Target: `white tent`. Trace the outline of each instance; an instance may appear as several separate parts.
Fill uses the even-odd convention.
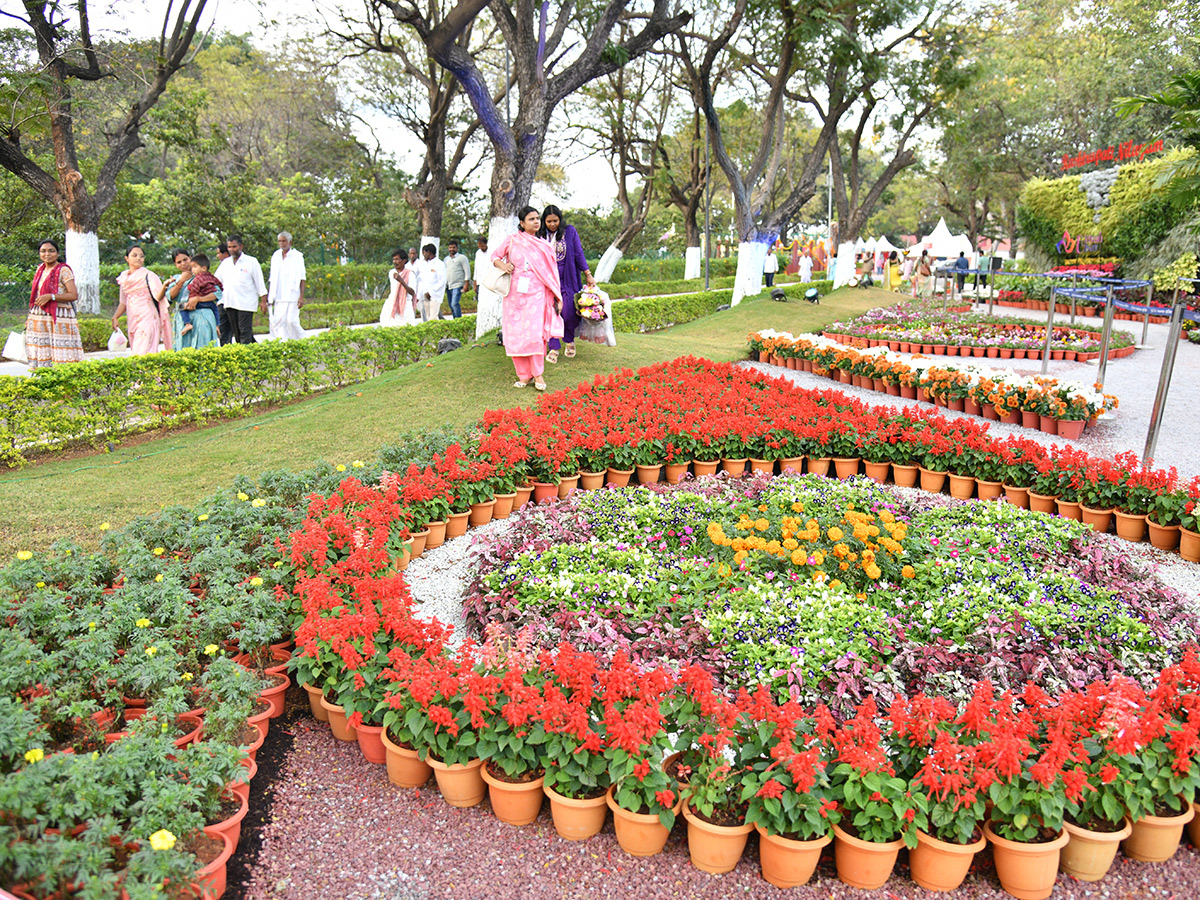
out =
[[[965,250],[969,253],[971,249],[968,241],[965,247],[960,245],[957,237],[951,234],[945,222],[944,218],[940,218],[938,224],[932,232],[925,236],[908,250],[908,257],[919,257],[923,251],[928,251],[933,258],[956,258],[960,250]]]
[[[903,252],[902,249],[891,244],[889,240],[885,236],[881,236],[875,243],[875,249],[877,253],[889,253],[893,251],[899,252]]]
[[[968,259],[973,259],[975,255],[975,251],[968,236],[964,233],[959,235],[954,236],[954,246],[952,255],[956,258],[960,252],[965,253]]]

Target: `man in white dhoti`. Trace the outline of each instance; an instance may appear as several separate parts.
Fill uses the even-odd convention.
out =
[[[273,254],[270,264],[268,297],[269,323],[269,337],[273,339],[291,340],[304,338],[304,332],[300,325],[299,312],[305,301],[304,294],[306,286],[306,269],[302,253],[292,247],[292,236],[287,232],[281,232],[278,236],[279,249]]]

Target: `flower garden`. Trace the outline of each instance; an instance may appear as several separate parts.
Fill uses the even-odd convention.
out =
[[[578,841],[602,830],[611,811],[619,845],[633,856],[660,853],[679,817],[694,865],[718,873],[735,867],[754,831],[763,878],[780,887],[805,883],[828,845],[841,879],[860,888],[886,885],[903,846],[916,883],[943,890],[959,883],[987,844],[1002,888],[1019,897],[1049,897],[1059,868],[1080,879],[1102,879],[1116,852],[1153,863],[1177,853],[1200,778],[1200,669],[1196,602],[1123,554],[1107,523],[1072,521],[1085,507],[1168,530],[1161,544],[1194,561],[1200,480],[1016,438],[993,439],[985,422],[863,404],[833,390],[810,392],[748,370],[686,358],[543,396],[535,409],[487,412],[472,439],[437,452],[243,482],[198,509],[170,509],[106,536],[99,553],[61,544],[45,555],[21,551],[0,575],[4,614],[0,709],[0,885],[26,897],[220,896],[261,745],[292,676],[309,692],[313,710],[400,787],[422,786],[433,771],[444,800],[459,807],[482,803],[511,825],[535,820],[547,798],[556,831]],[[413,556],[495,516],[512,520],[479,540],[462,622],[429,619],[411,595],[404,570]],[[964,503],[940,493],[952,477],[962,495],[992,501]],[[1042,851],[1040,871],[1019,868],[1032,849]],[[586,490],[630,481],[635,469],[642,487]],[[931,864],[946,855],[958,860],[949,872]]]

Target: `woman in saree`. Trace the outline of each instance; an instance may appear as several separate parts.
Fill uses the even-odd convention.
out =
[[[510,289],[502,302],[502,331],[506,353],[513,361],[517,377],[514,387],[525,388],[532,381],[538,391],[547,389],[543,377],[545,358],[555,315],[561,308],[562,296],[557,265],[551,245],[535,236],[541,223],[538,210],[526,205],[518,212],[518,231],[504,240],[491,254],[491,260],[498,269],[511,275]]]
[[[60,251],[55,241],[45,240],[39,246],[40,264],[32,280],[29,313],[26,321],[25,336],[29,367],[34,369],[83,360],[84,356],[74,305],[78,295],[71,268],[59,260]]]
[[[113,317],[114,331],[118,326],[118,321],[122,313],[127,313],[127,320],[129,343],[134,355],[145,355],[158,352],[160,341],[168,351],[173,347],[167,304],[165,298],[160,301],[164,293],[163,284],[157,275],[145,267],[145,254],[141,246],[135,244],[127,251],[126,260],[129,267],[116,278],[120,291],[120,300]]]
[[[173,261],[180,272],[166,283],[160,301],[177,304],[170,322],[175,349],[199,348],[219,345],[219,333],[216,318],[210,310],[196,308],[197,303],[207,300],[211,301],[217,299],[215,293],[196,298],[189,297],[188,287],[193,277],[193,272],[190,253],[180,248],[173,252]],[[183,320],[179,313],[180,308],[192,310],[190,317],[193,328],[185,333]]]

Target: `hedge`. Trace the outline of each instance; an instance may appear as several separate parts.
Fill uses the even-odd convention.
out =
[[[244,415],[254,407],[362,381],[437,353],[438,340],[451,336],[469,344],[474,338],[474,320],[465,318],[398,328],[335,329],[300,341],[277,341],[73,363],[39,370],[28,377],[0,377],[0,461],[9,466],[22,465],[29,450],[52,451],[83,442],[97,445],[123,435],[191,422],[202,422],[216,415]]]
[[[673,296],[624,300],[612,305],[614,331],[629,333],[652,332],[707,316],[716,312],[719,307],[730,303],[731,293],[727,290],[711,290]],[[830,280],[781,286],[787,298],[795,300],[801,299],[809,288],[816,288],[821,295],[829,293],[834,286]]]

